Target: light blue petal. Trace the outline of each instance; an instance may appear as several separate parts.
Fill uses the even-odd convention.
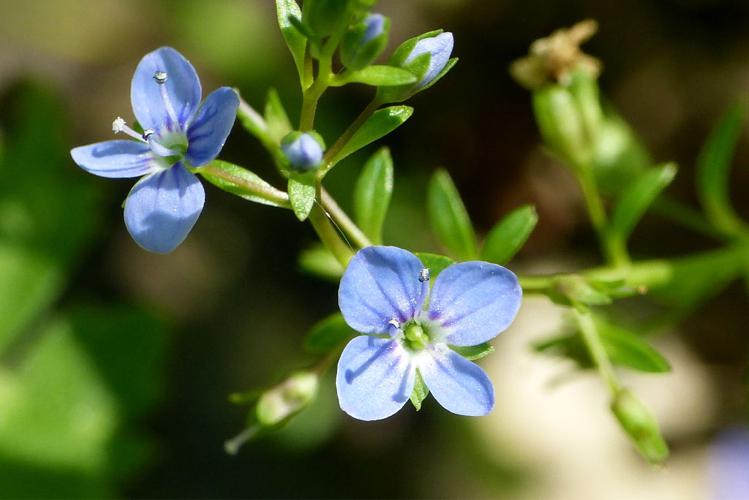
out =
[[[384,246],[370,246],[359,251],[351,260],[341,280],[339,290],[339,307],[346,321],[354,330],[367,334],[377,334],[386,333],[392,330],[389,322],[396,319],[401,325],[413,318],[422,309],[428,285],[419,281],[418,276],[424,265],[414,254],[400,248]]]
[[[113,140],[77,147],[71,150],[71,155],[75,163],[88,172],[101,177],[112,178],[126,178],[139,177],[149,173],[152,167],[151,162],[152,157],[150,148],[148,144],[129,140]]]
[[[494,405],[494,391],[492,383],[484,371],[477,365],[449,349],[443,343],[429,348],[419,355],[416,364],[425,383],[436,400],[446,409],[455,414],[469,416],[483,416],[490,412]]]
[[[515,318],[521,303],[522,290],[514,273],[501,266],[485,262],[474,261],[452,265],[439,274],[434,284],[431,296],[428,315],[429,319],[441,326],[445,334],[447,343],[460,346],[472,346],[488,341],[506,329]]]
[[[405,62],[407,64],[417,57],[425,53],[431,53],[429,66],[421,80],[415,85],[417,89],[425,86],[435,78],[440,73],[447,63],[450,57],[453,47],[454,41],[452,33],[448,32],[444,32],[436,36],[423,39],[417,42]]]
[[[186,237],[199,217],[204,204],[205,195],[203,187],[197,177],[185,169],[180,162],[169,168],[144,178],[133,187],[125,203],[124,214],[126,226],[134,240],[144,249],[158,253],[168,253],[175,249]]]
[[[188,146],[186,158],[194,166],[201,166],[213,160],[220,152],[231,130],[234,123],[239,102],[237,94],[234,90],[228,87],[222,87],[210,93],[199,109],[193,120],[188,126]]]
[[[281,149],[293,169],[301,171],[308,171],[317,168],[320,164],[323,158],[323,151],[322,147],[314,137],[308,133],[292,133],[285,137],[281,143]]]
[[[177,127],[170,118],[161,93],[160,86],[154,79],[155,72],[164,71],[167,75],[167,80],[164,84],[168,95],[181,127],[191,117],[200,104],[201,94],[201,85],[195,69],[181,54],[171,47],[162,47],[143,57],[136,69],[131,84],[131,102],[135,116],[140,124],[145,129],[161,130],[164,126],[174,131]]]
[[[408,352],[395,340],[364,336],[359,336],[350,341],[345,348],[338,363],[336,382],[338,396],[341,409],[355,418],[366,421],[383,419],[396,413],[408,400],[413,390],[415,379],[415,375]]]

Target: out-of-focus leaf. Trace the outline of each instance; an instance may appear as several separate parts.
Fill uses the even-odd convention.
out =
[[[346,80],[352,82],[362,83],[374,86],[394,86],[408,84],[416,82],[417,78],[413,73],[405,69],[384,65],[372,65],[358,71],[353,72]]]
[[[549,293],[549,298],[556,303],[562,305],[573,306],[577,304],[594,305],[606,305],[612,302],[611,297],[606,293],[609,289],[606,287],[597,287],[590,283],[584,277],[577,275],[564,275],[555,278],[553,286]]]
[[[410,396],[410,400],[416,410],[416,411],[420,411],[423,402],[429,394],[429,390],[424,381],[417,368],[415,379],[414,388]]]
[[[307,40],[305,35],[295,26],[301,22],[302,12],[295,0],[276,0],[277,17],[280,30],[292,56],[301,82],[304,77],[304,62]],[[291,18],[298,22],[292,22]]]
[[[316,194],[316,190],[313,178],[308,176],[297,176],[299,177],[290,178],[288,182],[288,192],[290,203],[295,214],[300,221],[304,221],[308,216],[314,205]]]
[[[740,102],[735,105],[726,113],[708,138],[701,151],[697,161],[697,189],[700,200],[708,216],[713,223],[722,230],[729,233],[736,233],[744,224],[736,214],[732,208],[729,196],[729,180],[730,166],[734,155],[734,151],[739,139],[746,114],[746,103]]]
[[[433,280],[446,268],[455,263],[455,261],[449,257],[437,254],[422,252],[417,252],[416,254],[423,264],[425,268],[429,269],[430,279]]]
[[[391,106],[376,111],[353,135],[347,143],[335,157],[332,161],[337,162],[352,154],[360,149],[390,133],[404,123],[413,114],[413,108],[406,106]]]
[[[443,169],[439,169],[434,174],[429,184],[428,195],[428,213],[432,228],[442,244],[446,249],[461,260],[469,260],[477,258],[477,248],[476,237],[469,217],[459,194],[448,173]]]
[[[629,186],[621,195],[612,214],[609,230],[622,241],[626,241],[642,216],[655,199],[665,187],[669,185],[675,176],[677,170],[675,164],[670,163],[665,165],[648,170]]]
[[[452,349],[465,358],[472,361],[480,359],[486,356],[495,350],[493,346],[487,342],[474,346],[450,346],[451,350]]]
[[[345,342],[358,334],[358,333],[348,326],[343,317],[340,313],[334,313],[314,325],[307,334],[304,341],[304,348],[311,353],[320,354],[325,354],[340,346]]]
[[[279,95],[274,88],[269,90],[264,113],[269,137],[278,145],[282,138],[292,131],[292,127]]]
[[[272,206],[288,208],[289,203],[287,194],[275,188],[254,173],[242,167],[220,160],[213,160],[208,167],[203,167],[197,170],[200,175],[214,185],[223,190],[236,195],[248,201]]]
[[[305,271],[320,277],[334,281],[339,280],[342,275],[344,270],[340,263],[330,251],[321,244],[317,244],[302,251],[299,256],[299,265]]]
[[[382,228],[388,208],[393,188],[393,166],[391,157],[388,149],[384,147],[379,150],[367,161],[361,174],[358,179],[354,192],[354,211],[357,223],[366,236],[375,244],[382,244]]]
[[[513,257],[523,246],[532,232],[538,220],[537,212],[532,205],[525,205],[513,211],[497,223],[488,235],[481,252],[481,259],[503,265],[510,261]]]

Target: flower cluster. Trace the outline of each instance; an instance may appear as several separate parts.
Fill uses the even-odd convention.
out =
[[[396,247],[374,246],[359,251],[351,261],[341,281],[339,291],[339,306],[348,326],[365,335],[354,338],[345,348],[338,364],[337,389],[341,408],[350,415],[361,420],[383,419],[397,412],[409,398],[413,390],[418,372],[431,393],[442,406],[456,414],[472,416],[486,415],[494,406],[493,384],[481,368],[452,350],[450,346],[472,346],[487,342],[509,326],[519,309],[522,292],[515,274],[500,265],[477,261],[455,264],[442,271],[435,280],[430,294],[429,272],[414,254]]]

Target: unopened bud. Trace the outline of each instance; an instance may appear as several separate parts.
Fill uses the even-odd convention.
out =
[[[304,409],[313,401],[317,393],[318,385],[318,375],[313,372],[297,372],[279,385],[265,392],[258,401],[256,409],[257,421],[264,426],[272,427],[283,423],[288,419]]]
[[[661,435],[657,421],[648,408],[628,389],[621,389],[611,404],[611,409],[622,427],[630,437],[642,456],[652,463],[662,463],[668,456],[669,452],[668,447]]]
[[[288,134],[281,140],[281,148],[291,168],[296,171],[301,172],[307,172],[317,169],[321,164],[323,157],[323,146],[321,138],[315,133],[304,133],[296,131]]]
[[[351,27],[344,36],[341,44],[340,55],[342,63],[351,70],[359,70],[371,64],[382,52],[387,44],[390,22],[388,18],[380,14],[375,13],[368,16],[361,22]]]

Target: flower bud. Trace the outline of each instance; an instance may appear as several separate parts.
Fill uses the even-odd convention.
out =
[[[341,62],[349,69],[358,71],[371,64],[382,52],[387,44],[390,22],[388,18],[380,14],[375,13],[367,16],[364,20],[350,28],[344,36],[341,44],[340,53]]]
[[[661,436],[657,421],[648,408],[628,389],[622,389],[618,393],[611,405],[612,411],[623,428],[633,441],[642,456],[652,463],[662,463],[668,457],[669,451],[667,445]]]
[[[396,87],[379,87],[378,98],[383,102],[401,102],[414,94],[431,86],[449,70],[452,65],[449,64],[454,42],[452,33],[439,30],[424,34],[406,41],[395,51],[389,62],[390,65],[409,70],[420,79],[415,83]]]
[[[320,166],[323,156],[323,143],[320,137],[315,132],[305,133],[296,131],[288,134],[281,140],[281,148],[291,168],[296,171],[301,172],[305,172],[315,170]]]
[[[271,427],[281,424],[288,419],[308,406],[316,396],[319,382],[317,373],[312,372],[297,372],[282,383],[264,393],[257,402],[256,413],[258,422],[264,426]]]

